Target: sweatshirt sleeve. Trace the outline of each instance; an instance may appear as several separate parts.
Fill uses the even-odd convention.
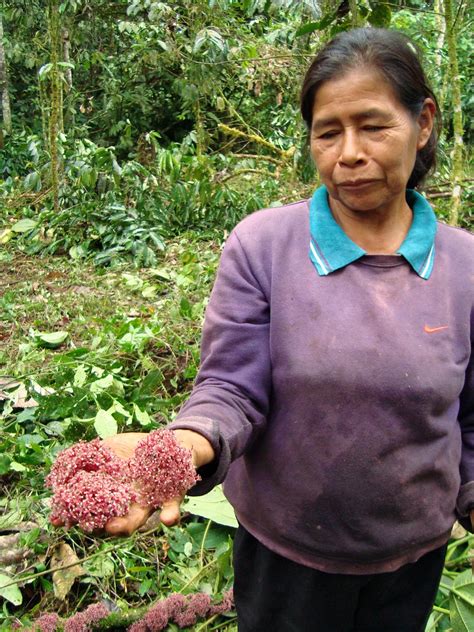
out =
[[[169,428],[196,430],[210,441],[216,454],[215,462],[201,469],[202,480],[189,491],[192,496],[206,493],[224,479],[231,461],[241,456],[265,426],[271,386],[271,375],[269,345],[269,303],[235,231],[229,237],[223,252],[216,280],[206,312],[201,349],[201,366],[191,395]]]
[[[466,373],[466,378],[463,390],[460,397],[459,421],[461,429],[462,443],[462,452],[460,468],[461,480],[461,485],[458,497],[457,504],[458,519],[465,528],[472,531],[469,515],[470,510],[474,509],[474,360],[471,348],[471,356]]]

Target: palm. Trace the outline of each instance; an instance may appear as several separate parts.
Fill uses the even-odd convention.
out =
[[[143,506],[137,503],[132,503],[128,513],[122,517],[113,518],[106,523],[105,530],[111,535],[129,535],[139,528],[147,521],[153,510],[151,507]],[[125,459],[131,458],[139,441],[148,435],[144,433],[133,433],[128,433],[118,434],[105,439],[104,442],[118,457]],[[177,498],[164,503],[160,515],[160,520],[168,525],[176,523],[179,519],[179,508],[182,498]]]
[[[118,456],[124,459],[128,459],[132,457],[139,441],[147,436],[146,433],[136,433],[132,432],[130,433],[125,433],[119,434],[106,438],[103,442]]]

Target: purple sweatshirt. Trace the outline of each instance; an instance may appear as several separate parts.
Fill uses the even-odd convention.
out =
[[[203,469],[203,479],[190,493],[203,494],[225,478],[224,490],[242,525],[269,549],[298,563],[328,572],[361,574],[393,571],[447,541],[453,522],[474,507],[474,377],[471,357],[473,322],[474,237],[468,232],[437,223],[422,196],[412,195],[413,224],[397,255],[365,255],[343,232],[333,219],[320,188],[310,204],[306,201],[255,213],[241,222],[228,238],[207,310],[202,343],[202,364],[193,392],[170,428],[191,428],[209,438],[217,454],[216,463]]]

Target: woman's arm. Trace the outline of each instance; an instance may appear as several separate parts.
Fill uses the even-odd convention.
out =
[[[263,288],[262,264],[250,261],[235,231],[229,238],[223,253],[217,277],[206,312],[202,341],[201,366],[193,391],[170,428],[194,430],[208,439],[216,454],[216,461],[199,483],[191,489],[191,494],[204,494],[224,479],[231,461],[242,455],[249,446],[264,429],[269,406],[271,387],[271,369],[269,341],[270,321],[269,288]],[[254,270],[259,267],[259,274]]]
[[[460,397],[459,424],[460,422],[462,441],[462,452],[460,468],[461,478],[461,486],[457,503],[457,508],[460,521],[466,529],[470,527],[474,533],[474,358],[471,351],[471,357],[467,369],[464,387]]]
[[[168,427],[174,431],[179,442],[193,452],[193,461],[202,478],[188,493],[197,495],[205,493],[223,480],[231,461],[241,455],[264,427],[269,404],[271,377],[269,346],[269,303],[235,232],[228,239],[221,260],[218,273],[206,313],[202,339],[201,366],[193,391],[174,422]],[[128,516],[113,519],[106,525],[106,532],[115,535],[129,534],[143,524],[151,513],[151,508],[132,505]],[[108,438],[106,442],[119,456],[130,458],[137,443],[144,435],[140,433],[127,433]],[[160,519],[166,525],[175,524],[179,519],[182,496],[168,502],[161,508]]]

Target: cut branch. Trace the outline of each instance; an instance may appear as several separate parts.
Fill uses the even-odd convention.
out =
[[[294,146],[287,150],[283,150],[261,136],[251,133],[247,133],[240,130],[221,123],[217,127],[225,133],[236,138],[243,138],[248,141],[256,143],[267,148],[276,153],[286,162],[290,161],[293,157],[296,149]]]

